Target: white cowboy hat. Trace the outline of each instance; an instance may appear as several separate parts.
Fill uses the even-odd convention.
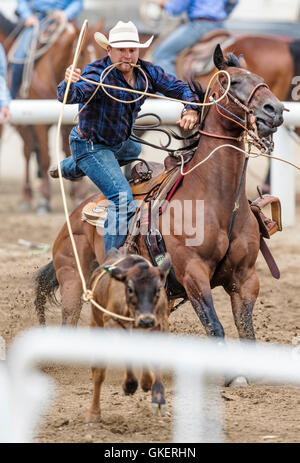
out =
[[[139,38],[138,32],[136,26],[130,21],[126,23],[120,21],[109,31],[109,38],[107,39],[105,35],[97,31],[94,35],[95,40],[102,48],[107,49],[108,45],[114,48],[145,48],[149,47],[153,39],[153,35],[146,43],[140,43]]]

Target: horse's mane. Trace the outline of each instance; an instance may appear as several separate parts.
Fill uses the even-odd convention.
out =
[[[15,28],[17,24],[11,21],[7,18],[0,12],[0,28],[3,32],[4,34],[8,36]]]

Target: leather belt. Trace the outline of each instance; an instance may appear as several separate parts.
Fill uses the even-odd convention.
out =
[[[196,18],[191,18],[192,22],[194,20],[200,20],[214,22],[218,22],[222,21],[221,19],[211,18],[202,17],[198,17]]]
[[[77,126],[77,131],[81,138],[86,139],[88,140],[88,136],[87,138],[80,130],[79,126]]]

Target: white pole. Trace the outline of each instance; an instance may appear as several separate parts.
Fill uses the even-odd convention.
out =
[[[59,117],[61,107],[61,103],[56,100],[13,100],[10,105],[11,115],[11,124],[56,124]],[[179,119],[183,106],[181,103],[156,99],[158,100],[152,100],[150,98],[145,101],[139,114],[140,115],[151,112],[157,114],[162,120],[162,124],[174,124]],[[63,121],[64,124],[71,124],[78,111],[78,104],[67,104],[65,107]],[[137,124],[143,125],[148,122],[153,122],[153,118],[146,118],[141,121],[137,120]]]
[[[291,166],[278,160],[271,159],[271,194],[278,197],[281,202],[283,227],[294,226],[295,222],[296,197],[295,192],[295,169]],[[290,162],[294,162],[294,141],[286,127],[282,126],[274,136],[274,155],[282,158]]]

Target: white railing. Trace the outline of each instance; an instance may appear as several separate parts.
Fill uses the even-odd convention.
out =
[[[129,363],[134,366],[152,366],[173,372],[175,388],[173,434],[173,442],[221,442],[224,438],[220,417],[213,413],[215,403],[206,402],[210,399],[206,394],[207,377],[224,375],[231,377],[242,375],[250,378],[285,383],[300,384],[300,356],[298,351],[290,346],[282,346],[258,343],[224,342],[185,336],[135,332],[81,328],[68,328],[49,327],[31,329],[15,339],[8,352],[7,365],[0,362],[0,442],[32,442],[35,436],[35,429],[40,422],[46,406],[56,406],[49,400],[54,398],[54,386],[49,377],[37,371],[37,367],[48,362],[62,364],[76,364],[124,366]],[[209,410],[210,422],[205,413],[205,409]]]
[[[271,162],[271,193],[280,198],[282,206],[283,226],[293,226],[295,222],[296,192],[295,187],[295,169],[287,164],[276,160]],[[58,120],[62,104],[55,100],[14,100],[11,104],[12,123],[19,124],[55,124]],[[295,145],[293,139],[285,127],[300,126],[300,103],[290,102],[283,103],[291,111],[288,113],[284,112],[285,125],[279,128],[274,137],[275,145],[275,150],[274,154],[290,162],[294,162],[295,154]],[[183,104],[174,102],[162,100],[155,100],[147,99],[143,105],[140,114],[150,113],[154,113],[160,116],[164,125],[173,125],[179,119]],[[64,116],[63,123],[71,125],[78,110],[78,105],[66,105],[64,111]],[[147,119],[137,120],[137,124],[143,124],[147,123]]]

